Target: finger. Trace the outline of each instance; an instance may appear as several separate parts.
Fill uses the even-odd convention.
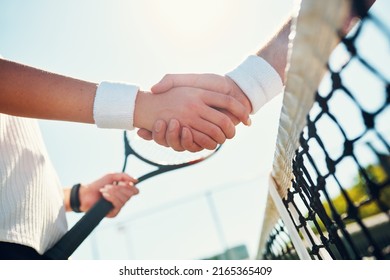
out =
[[[215,124],[211,121],[200,118],[196,123],[192,124],[192,128],[209,136],[209,138],[213,140],[213,142],[217,142],[215,144],[216,146],[217,143],[222,144],[224,143],[227,137],[225,133],[231,137],[231,128],[233,131],[233,135],[234,137],[235,130],[234,126],[230,119],[225,116],[228,121],[231,125],[226,131],[223,131],[220,126],[219,126]],[[209,113],[212,114],[217,114],[217,113],[222,115],[223,114],[214,109],[211,109]],[[216,118],[211,116],[207,116],[212,120]],[[204,110],[208,111],[206,108]]]
[[[227,95],[232,95],[232,85],[231,87],[232,80],[229,84],[229,79],[223,76],[218,75],[214,74],[167,74],[159,83],[152,87],[151,91],[154,93],[161,93],[169,90],[174,87],[194,87],[210,91],[215,92],[221,93]],[[237,116],[238,119],[246,125],[250,125],[251,123],[248,113],[243,104],[242,105],[246,114],[240,114],[238,115],[228,110],[233,116]],[[237,120],[232,119],[235,124]]]
[[[197,152],[202,150],[205,149],[201,147],[194,142],[191,131],[189,128],[185,127],[182,128],[182,132],[180,135],[180,129],[179,125],[180,125],[178,121],[174,119],[171,119],[169,127],[171,128],[166,132],[166,137],[167,141],[174,150],[178,151],[182,151],[186,150],[192,152]]]
[[[151,91],[152,93],[156,94],[164,92],[174,87],[174,85],[173,83],[176,75],[168,74],[167,74],[156,84],[152,86]]]
[[[236,125],[240,123],[240,120],[236,117],[230,113],[230,112],[223,109],[218,109],[218,111],[219,111],[228,117],[229,117],[229,118],[234,125]]]
[[[191,131],[193,135],[194,141],[196,144],[205,149],[212,150],[214,150],[217,146],[217,142],[216,142],[211,138],[207,135],[199,131],[193,129]]]
[[[195,87],[207,90],[225,93],[226,95],[229,91],[229,87],[224,78],[225,77],[214,74],[166,74],[162,80],[151,88],[152,93],[161,93],[166,91],[174,87]]]
[[[223,94],[208,91],[204,91],[202,98],[205,103],[210,106],[217,108],[226,110],[236,117],[245,124],[249,125],[250,123],[249,113],[246,109],[244,105],[234,98],[230,96]]]
[[[235,133],[235,126],[231,119],[226,115],[218,110],[210,107],[204,107],[201,113],[202,118],[206,121],[215,126],[213,129],[215,134],[219,132],[223,133],[223,140],[222,138],[218,139],[212,136],[212,132],[206,133],[210,136],[220,144],[222,144],[226,139],[226,138],[230,139],[234,137]],[[201,130],[199,131],[206,132],[205,130]]]
[[[187,86],[189,86],[194,82],[191,82],[191,79],[196,77],[194,75],[178,74],[167,74],[156,84],[151,88],[152,93],[156,94],[165,92],[174,87],[178,85],[183,84]]]
[[[113,204],[115,208],[122,207],[127,200],[125,196],[126,192],[126,188],[122,186],[116,185],[107,185],[99,191],[101,191],[102,195],[107,194],[108,194],[109,198],[109,201]]]
[[[134,184],[138,182],[138,180],[125,173],[110,173],[112,174],[108,174],[104,177],[106,181],[106,182],[101,185],[111,184],[115,182],[130,182],[134,183]]]
[[[194,141],[191,130],[189,128],[185,127],[182,128],[181,140],[181,144],[184,149],[191,152],[198,152],[202,150],[203,150],[203,148],[196,144]]]
[[[105,200],[109,201],[113,206],[113,207],[106,216],[107,217],[111,218],[116,216],[119,212],[122,206],[120,205],[118,200],[114,197],[106,190],[101,190],[101,193]]]
[[[169,145],[166,140],[167,124],[165,121],[161,120],[157,120],[154,125],[153,127],[152,136],[154,141],[160,145],[167,147],[169,147]]]
[[[152,132],[146,129],[145,129],[142,128],[137,131],[138,136],[142,138],[143,139],[148,141],[153,140],[153,136]]]
[[[198,74],[196,78],[192,77],[192,85],[194,87],[200,88],[206,90],[217,92],[225,94],[228,94],[230,90],[230,87],[226,80],[224,76],[222,76],[215,74]],[[186,77],[187,81],[190,80],[191,77]],[[181,80],[185,80],[184,76]],[[179,81],[175,83],[178,85]],[[190,75],[192,74],[187,74]]]
[[[184,149],[181,144],[180,125],[179,121],[175,119],[171,119],[168,125],[168,129],[166,135],[166,140],[167,144],[171,147],[176,151],[184,151]]]
[[[124,183],[122,182],[116,185],[107,185],[99,191],[101,192],[103,197],[108,201],[112,203],[113,207],[113,208],[106,217],[115,217],[128,200],[133,196],[138,194],[139,192],[138,188],[135,187],[133,183]]]
[[[122,206],[134,195],[138,194],[139,190],[135,187],[133,183],[120,183],[116,185],[108,185],[103,188],[103,190],[105,190],[113,197],[118,200],[118,206]]]

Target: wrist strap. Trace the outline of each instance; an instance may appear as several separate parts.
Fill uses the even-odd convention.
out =
[[[252,107],[252,114],[256,113],[259,109],[274,97],[283,91],[283,84],[279,75],[273,67],[264,59],[255,55],[251,55],[232,71],[226,74],[231,79],[236,83],[247,96],[251,103]]]
[[[80,209],[79,188],[80,190],[81,184],[75,184],[72,188],[70,194],[70,206],[73,211],[77,213],[83,212]]]
[[[97,89],[94,102],[93,114],[96,125],[100,128],[112,128],[130,130],[134,129],[133,123],[134,117],[134,109],[136,97],[139,89],[139,86],[123,83],[105,81],[100,83]]]

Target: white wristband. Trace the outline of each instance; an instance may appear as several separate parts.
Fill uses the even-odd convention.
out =
[[[264,59],[254,55],[251,55],[232,71],[225,75],[229,77],[239,86],[249,99],[252,105],[252,114],[256,113],[260,108],[283,90],[283,84],[279,75],[273,67],[266,61]]]
[[[129,84],[114,82],[109,82],[105,81],[100,83],[97,89],[94,103],[93,114],[96,125],[100,128],[111,128],[131,130],[134,129],[133,123],[134,117],[134,111],[135,101],[139,88],[138,86]]]

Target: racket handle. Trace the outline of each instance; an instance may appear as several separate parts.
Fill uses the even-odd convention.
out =
[[[83,217],[50,249],[45,253],[45,256],[51,259],[62,260],[68,259],[79,246],[94,229],[108,213],[113,207],[112,203],[107,201],[102,197],[89,211],[85,213]]]

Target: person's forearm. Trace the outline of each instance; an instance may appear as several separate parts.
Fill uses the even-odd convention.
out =
[[[250,55],[239,65],[233,70],[227,73],[226,76],[233,81],[242,90],[236,91],[235,97],[239,100],[249,101],[250,106],[244,105],[250,108],[251,114],[255,114],[263,106],[276,96],[283,91],[283,87],[285,83],[285,70],[287,63],[287,59],[289,36],[291,25],[291,19],[289,19],[277,33],[274,37],[269,40],[255,55]]]
[[[68,212],[72,211],[70,204],[70,198],[71,188],[65,188],[63,189],[64,199],[64,203],[65,211]]]
[[[289,37],[291,26],[291,19],[289,19],[271,40],[256,53],[257,55],[265,60],[275,69],[282,79],[283,83],[285,83],[285,70],[287,63],[287,58]]]
[[[288,47],[290,30],[291,28],[291,20],[290,18],[268,43],[259,50],[256,54],[260,57],[264,59],[277,71],[281,78],[284,84],[285,82],[285,73],[287,62]],[[354,10],[352,10],[350,16],[345,20],[345,24],[342,29],[343,32],[346,33],[351,29],[356,22],[355,18],[360,15]],[[365,5],[364,9],[369,10],[376,0],[365,0],[363,5]]]
[[[291,23],[292,19],[290,17],[286,22],[279,30],[256,54],[256,56],[252,55],[245,60],[235,69],[227,74],[241,89],[243,94],[249,99],[252,107],[252,113],[256,113],[259,109],[282,91],[283,86],[286,82],[286,69],[288,58],[289,35],[291,30]],[[341,29],[342,33],[346,34],[353,26],[356,22],[357,11],[352,10],[350,16],[345,19],[345,23]],[[375,0],[366,0],[364,9],[369,9]]]
[[[17,116],[56,120],[71,121],[87,123],[94,123],[93,114],[93,105],[97,84],[43,71],[38,69],[2,59],[0,59],[0,112],[3,113]]]

